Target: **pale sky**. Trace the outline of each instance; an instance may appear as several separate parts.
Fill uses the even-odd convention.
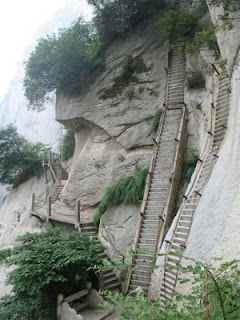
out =
[[[16,72],[17,64],[21,61],[23,52],[28,45],[32,43],[35,33],[41,24],[43,24],[51,20],[54,16],[58,9],[64,6],[68,2],[73,0],[0,0],[0,41],[1,45],[0,50],[0,101],[2,100],[10,82],[13,79]],[[89,13],[89,9],[87,9],[86,0],[78,0],[83,8],[83,11]]]

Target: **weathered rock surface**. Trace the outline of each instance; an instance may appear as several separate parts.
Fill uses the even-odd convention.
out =
[[[112,258],[118,257],[119,255],[131,250],[136,231],[136,226],[138,222],[140,214],[140,206],[128,205],[123,205],[118,206],[114,206],[108,209],[103,215],[101,221],[99,234],[99,238],[103,244],[106,248],[106,252],[109,257]]]
[[[0,211],[0,250],[14,246],[16,242],[16,237],[24,234],[27,232],[39,232],[45,229],[46,224],[41,222],[40,220],[32,216],[31,215],[31,205],[32,193],[35,192],[37,197],[45,195],[46,190],[45,179],[40,179],[33,178],[22,184],[17,188],[11,191],[8,195]],[[7,272],[7,268],[0,264],[0,296],[4,295],[10,291],[10,287],[5,285],[6,276]]]
[[[69,98],[61,95],[57,96],[56,114],[57,120],[76,130],[76,150],[74,156],[69,180],[62,193],[61,199],[72,207],[76,199],[80,199],[84,215],[89,217],[94,212],[106,189],[121,177],[132,174],[137,166],[145,167],[149,165],[152,153],[153,139],[155,135],[152,122],[155,111],[163,104],[165,96],[165,84],[166,80],[164,68],[167,63],[167,51],[163,44],[161,36],[150,26],[144,26],[135,32],[129,33],[125,37],[114,42],[107,50],[104,57],[107,70],[98,74],[94,82],[79,98]],[[121,74],[130,54],[133,59],[140,59],[148,71],[137,74],[139,81],[126,88],[121,95],[104,100],[100,98],[101,94],[112,86],[114,79]],[[128,89],[132,91],[133,95],[129,100]]]
[[[153,129],[153,117],[156,111],[165,101],[166,73],[164,69],[168,63],[168,50],[163,44],[161,36],[151,24],[129,33],[124,37],[113,42],[107,50],[104,57],[106,66],[106,70],[98,74],[95,80],[85,92],[79,97],[70,98],[62,95],[57,95],[56,114],[57,120],[70,127],[76,131],[76,148],[72,162],[69,179],[65,186],[61,195],[61,201],[73,208],[76,200],[80,198],[83,221],[91,220],[106,189],[121,177],[132,174],[137,166],[145,167],[150,165],[152,154],[153,139],[156,134]],[[200,154],[207,134],[205,129],[212,100],[212,73],[211,64],[214,60],[212,53],[204,48],[199,56],[187,55],[188,69],[193,70],[204,68],[206,79],[206,88],[201,90],[186,90],[186,101],[189,113],[188,130],[189,134],[187,155],[194,153]],[[121,205],[119,208],[113,208],[104,214],[100,230],[101,238],[106,245],[111,256],[116,255],[114,245],[122,253],[131,247],[136,230],[137,220],[131,218],[134,211],[137,215],[137,208],[130,210]],[[122,94],[105,100],[101,99],[102,92],[111,87],[115,78],[121,74],[129,56],[145,63],[146,71],[136,75],[140,81],[132,84],[124,90]],[[121,223],[128,219],[135,222],[131,224],[131,232],[127,227],[121,228]],[[110,239],[106,239],[108,230]],[[131,100],[128,94],[131,90]],[[123,237],[123,232],[129,235]],[[118,213],[119,209],[124,215]]]
[[[223,58],[228,60],[228,69],[233,71],[231,85],[231,99],[229,120],[225,138],[220,149],[219,157],[200,202],[195,215],[185,254],[194,258],[203,259],[208,259],[214,256],[222,256],[227,260],[240,258],[240,242],[239,233],[240,221],[238,212],[240,197],[239,180],[240,182],[239,157],[239,146],[240,132],[239,128],[240,116],[240,94],[239,90],[240,76],[240,67],[237,62],[240,58],[240,36],[240,23],[238,19],[233,19],[233,28],[230,30],[222,30],[218,34],[218,41]],[[218,15],[222,12],[220,8],[210,7],[210,12],[214,23]],[[239,11],[232,14],[232,18],[239,16]]]

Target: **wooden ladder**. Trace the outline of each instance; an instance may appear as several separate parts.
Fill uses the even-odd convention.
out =
[[[141,287],[145,294],[148,294],[152,269],[151,267],[154,263],[155,256],[159,249],[164,235],[169,222],[169,217],[171,213],[170,205],[173,200],[173,186],[176,179],[175,174],[178,163],[180,146],[184,138],[184,134],[186,114],[186,110],[184,102],[184,84],[185,62],[184,58],[179,50],[181,42],[176,42],[174,49],[169,52],[169,65],[167,70],[168,76],[166,90],[165,107],[161,117],[157,135],[155,148],[151,163],[143,201],[133,249],[134,255],[127,274],[124,291],[125,293],[133,291],[139,287]],[[140,251],[147,248],[149,252]]]
[[[178,270],[177,265],[181,260],[181,255],[177,252],[184,251],[189,233],[190,233],[193,217],[202,194],[207,183],[211,175],[214,166],[218,158],[217,154],[219,150],[221,142],[223,141],[227,127],[230,103],[230,82],[229,78],[220,78],[218,86],[218,93],[216,102],[216,106],[212,105],[212,113],[214,114],[213,129],[208,132],[210,140],[210,146],[205,153],[201,157],[194,174],[196,176],[192,180],[192,186],[188,187],[189,192],[185,196],[183,203],[180,208],[178,219],[168,250],[168,253],[165,258],[164,271],[161,283],[160,297],[163,304],[166,300],[171,301],[173,292],[174,292],[176,286],[178,275]]]

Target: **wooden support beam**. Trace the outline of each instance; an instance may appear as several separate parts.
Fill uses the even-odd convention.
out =
[[[80,228],[81,218],[80,204],[80,200],[76,200],[75,208],[75,212],[76,226],[75,224],[76,228]]]
[[[34,192],[32,195],[32,211],[35,211],[35,203],[36,199],[35,194]]]
[[[195,192],[196,194],[201,197],[202,195],[200,192],[196,191]]]
[[[212,66],[214,70],[215,70],[218,75],[220,75],[220,73],[214,64],[212,62]]]

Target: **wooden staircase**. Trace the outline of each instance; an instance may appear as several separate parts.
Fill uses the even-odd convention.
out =
[[[120,290],[120,283],[116,275],[116,274],[115,270],[111,267],[109,268],[103,269],[99,275],[100,288],[105,290],[118,291]],[[85,223],[80,225],[82,233],[83,232],[88,232],[90,235],[90,240],[96,243],[100,243],[100,241],[92,223]],[[103,259],[108,259],[108,256],[103,252],[105,251],[100,249],[97,253],[97,255],[101,257]]]
[[[128,270],[124,291],[125,293],[133,291],[139,287],[141,287],[145,294],[148,294],[152,269],[156,255],[160,247],[163,238],[169,225],[171,218],[174,200],[180,177],[177,173],[176,168],[181,171],[180,150],[183,146],[185,138],[186,110],[184,100],[184,83],[185,61],[179,50],[180,42],[175,42],[175,48],[169,52],[169,62],[165,106],[161,119],[157,135],[155,148],[151,163],[146,189],[141,210],[141,214],[134,243],[133,250],[135,254],[132,258],[132,263]],[[141,251],[148,248],[149,252]]]
[[[176,266],[181,260],[181,256],[177,251],[182,251],[186,248],[188,236],[191,228],[193,217],[205,187],[211,175],[214,166],[218,158],[217,154],[219,150],[221,142],[223,141],[227,127],[230,102],[230,82],[229,78],[220,78],[218,86],[218,93],[216,102],[216,106],[212,105],[213,120],[213,129],[208,132],[210,141],[209,146],[206,151],[202,156],[199,161],[192,180],[192,186],[190,186],[180,209],[178,221],[171,240],[165,260],[164,271],[161,286],[160,297],[163,304],[166,300],[171,301],[176,286],[178,274],[178,270]]]

